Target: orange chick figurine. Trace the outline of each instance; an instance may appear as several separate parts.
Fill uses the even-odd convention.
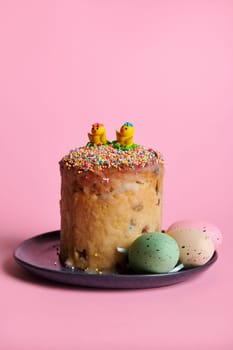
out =
[[[106,130],[103,124],[99,123],[96,123],[92,125],[91,133],[88,133],[88,135],[89,139],[92,144],[100,145],[105,144],[107,143]]]

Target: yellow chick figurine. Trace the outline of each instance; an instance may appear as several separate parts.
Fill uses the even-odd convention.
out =
[[[106,144],[107,143],[106,130],[103,124],[99,123],[96,123],[92,125],[91,133],[88,133],[88,136],[91,143],[98,145]]]
[[[121,146],[132,146],[134,143],[133,139],[134,131],[134,127],[132,123],[128,122],[127,122],[123,124],[120,130],[120,132],[116,131],[116,135],[117,141]]]

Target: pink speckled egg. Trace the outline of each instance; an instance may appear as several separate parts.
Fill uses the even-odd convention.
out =
[[[174,238],[179,246],[180,252],[180,262],[186,267],[200,266],[205,264],[210,260],[214,253],[215,248],[212,239],[207,234],[203,234],[203,232],[199,230],[190,228],[177,228],[174,230],[170,230],[167,234]]]
[[[212,240],[214,244],[215,250],[217,250],[221,244],[222,242],[222,235],[221,231],[217,227],[210,223],[204,221],[190,220],[181,220],[183,221],[178,221],[169,226],[167,230],[168,233],[172,231],[174,231],[181,228],[192,229],[200,230],[202,232],[206,235],[208,235]]]

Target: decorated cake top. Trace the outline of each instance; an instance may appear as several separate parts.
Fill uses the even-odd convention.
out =
[[[96,123],[92,125],[91,133],[88,133],[89,141],[86,146],[76,148],[70,151],[69,154],[63,157],[60,163],[69,170],[75,168],[80,173],[89,171],[93,172],[111,168],[122,170],[126,168],[143,168],[149,165],[154,165],[159,163],[163,163],[162,155],[158,152],[150,148],[135,144],[133,140],[134,131],[134,127],[132,123],[127,122],[122,125],[120,132],[116,131],[116,140],[111,142],[107,140],[106,131],[104,125],[100,123]]]

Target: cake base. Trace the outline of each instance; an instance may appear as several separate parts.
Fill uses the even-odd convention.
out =
[[[118,252],[118,247],[127,249],[138,236],[144,233],[157,231],[161,231],[162,203],[162,191],[163,165],[159,169],[155,166],[138,169],[128,169],[119,171],[118,169],[109,169],[99,172],[78,173],[74,168],[68,169],[61,166],[61,173],[62,179],[60,207],[61,211],[61,227],[60,256],[62,263],[68,266],[80,269],[99,272],[106,271],[114,271],[126,265],[126,255]]]

